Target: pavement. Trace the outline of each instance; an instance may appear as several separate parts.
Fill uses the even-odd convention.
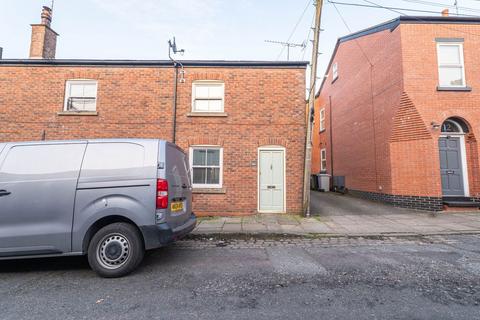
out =
[[[254,235],[285,234],[309,236],[345,236],[410,235],[463,234],[480,233],[480,211],[464,212],[447,212],[435,213],[394,207],[389,205],[335,193],[328,193],[312,192],[311,197],[312,205],[310,218],[304,218],[296,215],[280,214],[260,214],[252,216],[236,217],[212,217],[200,218],[193,235],[234,235],[243,234]]]
[[[89,268],[84,257],[0,261],[0,320],[33,319],[116,319],[304,319],[478,319],[480,304],[480,235],[458,235],[453,236],[403,237],[385,237],[381,239],[355,238],[305,238],[273,240],[185,240],[161,249],[149,252],[138,270],[129,276],[117,279],[98,278]]]

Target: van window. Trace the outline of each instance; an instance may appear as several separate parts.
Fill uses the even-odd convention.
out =
[[[10,149],[0,170],[1,177],[10,181],[30,179],[46,179],[62,177],[78,177],[78,171],[80,167],[83,155],[85,144],[53,144],[51,145],[33,145],[15,146]]]
[[[135,169],[140,169],[144,167],[145,157],[145,151],[142,145],[131,143],[122,143],[89,143],[87,149],[83,163],[81,177],[102,176],[116,176],[120,175],[125,176],[131,176],[136,174]]]

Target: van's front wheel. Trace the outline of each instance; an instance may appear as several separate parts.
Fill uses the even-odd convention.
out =
[[[90,242],[88,249],[88,260],[91,267],[96,273],[103,277],[107,277],[111,278],[124,276],[135,270],[142,261],[145,251],[142,239],[138,231],[133,225],[126,223],[113,223],[102,228],[94,235]]]

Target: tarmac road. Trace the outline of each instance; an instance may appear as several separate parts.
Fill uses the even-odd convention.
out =
[[[139,270],[130,276],[119,279],[101,279],[91,272],[84,258],[41,259],[16,261],[0,261],[0,319],[320,319],[480,319],[480,236],[458,236],[419,238],[354,239],[347,238],[295,239],[220,242],[216,240],[189,240],[150,253]]]

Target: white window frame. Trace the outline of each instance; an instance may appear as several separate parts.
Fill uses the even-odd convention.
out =
[[[191,109],[192,113],[222,113],[224,112],[225,92],[225,85],[224,81],[218,80],[198,80],[192,82],[192,105]],[[221,109],[219,110],[210,110],[206,111],[202,110],[196,110],[195,106],[196,96],[196,87],[199,86],[205,85],[206,86],[210,84],[219,85],[222,87],[223,93],[221,100]]]
[[[97,110],[98,94],[98,82],[97,80],[89,79],[70,79],[66,81],[65,91],[64,104],[64,111],[67,112],[96,112]],[[68,102],[71,97],[69,95],[72,84],[95,84],[95,98],[94,109],[92,110],[72,110],[68,109]]]
[[[321,171],[325,171],[327,170],[326,165],[327,167],[327,152],[326,148],[322,148],[320,151],[320,169]],[[324,164],[325,161],[325,166]]]
[[[335,62],[332,66],[332,82],[336,80],[338,77],[338,62]]]
[[[466,87],[465,67],[464,58],[464,48],[462,42],[447,42],[437,41],[437,67],[439,83],[438,85],[441,87],[462,88]],[[462,77],[463,83],[460,85],[442,85],[440,79],[440,68],[458,68],[461,67],[462,71]],[[460,57],[460,64],[441,64],[440,58],[440,54],[439,54],[441,46],[454,46],[459,47]]]
[[[223,184],[223,147],[219,146],[211,145],[193,145],[195,146],[190,146],[189,151],[189,158],[190,172],[192,184],[192,187],[198,189],[217,189],[222,188]],[[195,149],[209,149],[220,150],[219,159],[219,182],[218,184],[194,184],[193,181],[193,153]],[[216,166],[209,166],[195,166],[198,167],[218,167]]]
[[[326,113],[325,112],[325,108],[321,108],[319,112],[319,131],[321,132],[325,131],[325,117]]]

